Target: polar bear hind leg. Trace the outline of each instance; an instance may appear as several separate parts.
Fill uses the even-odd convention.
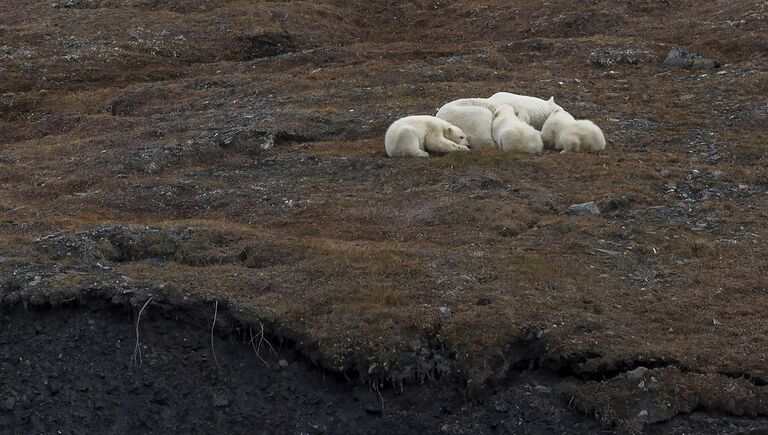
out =
[[[529,126],[514,126],[503,133],[500,138],[499,147],[505,151],[515,151],[533,154],[542,152],[543,146],[540,135],[534,128],[525,128]]]
[[[420,141],[418,132],[413,128],[409,126],[403,126],[392,139],[392,143],[387,143],[386,146],[389,157],[429,157],[428,153],[420,148]]]

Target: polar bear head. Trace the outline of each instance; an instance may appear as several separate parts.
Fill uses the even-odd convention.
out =
[[[453,125],[449,125],[444,127],[443,134],[445,138],[458,144],[464,146],[468,146],[468,144],[465,133],[459,128]]]
[[[509,105],[504,104],[496,107],[495,111],[493,113],[494,121],[500,122],[507,119],[514,120],[518,120],[518,111],[514,107]]]
[[[554,97],[552,95],[549,100],[545,101],[551,110],[550,113],[560,110],[564,110],[562,107],[555,103]]]
[[[588,120],[578,120],[567,126],[559,137],[559,147],[566,151],[598,152],[606,149],[606,140],[600,128],[592,122]]]

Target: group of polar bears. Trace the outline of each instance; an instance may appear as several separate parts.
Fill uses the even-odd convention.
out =
[[[553,97],[548,100],[505,92],[499,92],[488,98],[465,98],[449,102],[440,108],[435,116],[408,116],[395,121],[388,129],[385,136],[385,149],[389,157],[429,157],[429,153],[444,153],[474,149],[492,149],[511,150],[529,153],[541,153],[545,147],[570,152],[597,152],[605,149],[606,141],[600,128],[589,120],[577,120],[554,101]]]

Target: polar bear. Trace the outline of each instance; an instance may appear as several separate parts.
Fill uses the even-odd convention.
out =
[[[497,106],[486,101],[486,99],[478,98],[467,98],[452,101],[444,105],[440,108],[435,116],[448,122],[460,128],[466,135],[469,148],[474,149],[487,149],[496,147],[491,133],[493,120],[493,114]]]
[[[565,110],[558,110],[551,114],[544,124],[542,129],[541,136],[545,146],[551,148],[563,150],[562,152],[576,152],[580,151],[591,152],[603,151],[607,145],[603,134],[600,128],[591,121],[587,120],[577,120]]]
[[[551,113],[557,110],[562,110],[562,107],[556,104],[553,97],[546,101],[538,98],[515,94],[507,92],[498,92],[486,100],[490,103],[498,105],[506,104],[514,107],[518,118],[522,121],[539,130],[542,128],[544,123]]]
[[[531,126],[519,119],[516,115],[515,109],[508,105],[502,105],[495,109],[492,127],[492,133],[493,139],[499,148],[505,151],[514,150],[529,153],[540,153],[543,149],[543,145],[541,136],[539,132]]]
[[[385,148],[389,157],[429,157],[429,152],[442,153],[457,151],[468,151],[466,136],[462,130],[446,121],[432,116],[419,115],[404,117],[394,122],[387,130],[385,136]]]

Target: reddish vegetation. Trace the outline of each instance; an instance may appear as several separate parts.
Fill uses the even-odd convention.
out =
[[[185,296],[224,303],[245,322],[263,322],[328,368],[380,380],[407,381],[415,372],[450,371],[474,393],[507,375],[508,368],[529,363],[589,380],[612,376],[639,365],[670,366],[712,378],[745,377],[759,389],[768,381],[767,282],[768,134],[768,6],[758,1],[550,1],[545,3],[488,1],[351,2],[148,1],[76,0],[37,2],[17,0],[0,18],[0,300],[57,303],[96,289],[113,295],[129,290],[173,301]],[[479,152],[416,160],[387,159],[383,153],[383,133],[391,121],[406,114],[431,114],[449,99],[490,95],[501,90],[554,98],[578,118],[590,118],[604,129],[609,149],[598,155],[544,153],[540,156]],[[665,70],[659,65],[675,45],[723,61],[721,70]],[[413,363],[413,355],[441,350],[451,353],[449,367]],[[601,216],[574,216],[563,213],[569,205],[593,200],[600,206]],[[684,385],[694,377],[664,377]]]

